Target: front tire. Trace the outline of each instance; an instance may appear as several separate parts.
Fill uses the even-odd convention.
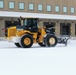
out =
[[[57,45],[57,37],[55,35],[51,35],[49,33],[46,37],[46,45],[49,47],[53,47]]]
[[[25,35],[23,35],[20,40],[20,45],[24,48],[30,48],[33,44],[33,39],[31,35],[27,34]]]

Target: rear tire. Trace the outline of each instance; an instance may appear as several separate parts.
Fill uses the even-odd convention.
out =
[[[17,47],[21,47],[19,43],[14,43]]]
[[[57,45],[57,37],[55,35],[51,35],[49,33],[46,37],[46,46],[51,47],[53,47]]]
[[[20,45],[24,48],[30,48],[33,44],[33,39],[31,35],[27,34],[26,34],[22,36],[20,40]]]

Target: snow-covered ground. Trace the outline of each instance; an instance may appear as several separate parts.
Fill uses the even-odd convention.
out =
[[[66,47],[64,44],[59,44],[55,47],[49,48],[48,46],[47,48],[41,47],[38,45],[37,44],[32,46],[32,48],[17,48],[14,44],[10,42],[10,43],[6,41],[0,41],[0,75],[76,75],[76,40],[70,40],[69,39],[68,44]]]

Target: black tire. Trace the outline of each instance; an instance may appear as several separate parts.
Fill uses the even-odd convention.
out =
[[[21,47],[19,43],[14,43],[17,47]]]
[[[46,45],[42,43],[38,43],[41,47],[45,47]]]
[[[33,39],[31,35],[30,34],[26,34],[22,36],[20,40],[20,45],[24,48],[30,48],[33,44]],[[23,41],[25,41],[25,38],[27,42],[27,39],[26,38],[28,38],[30,42],[27,44]]]
[[[51,35],[49,33],[46,37],[46,46],[51,47],[53,47],[57,45],[57,37],[55,35]],[[51,45],[50,41],[49,43],[50,39],[54,39],[52,40],[53,42]]]

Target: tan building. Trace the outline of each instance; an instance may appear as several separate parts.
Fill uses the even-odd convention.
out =
[[[12,26],[12,21],[14,21],[14,25],[17,25],[18,23],[18,19],[20,16],[25,17],[35,17],[40,18],[43,22],[43,24],[48,24],[48,25],[50,24],[55,27],[55,32],[57,36],[61,36],[63,35],[75,37],[76,35],[76,2],[75,0],[71,1],[73,0],[66,0],[68,1],[64,0],[0,0],[0,37],[3,37],[5,34],[2,29],[2,28],[9,27],[11,24]]]

